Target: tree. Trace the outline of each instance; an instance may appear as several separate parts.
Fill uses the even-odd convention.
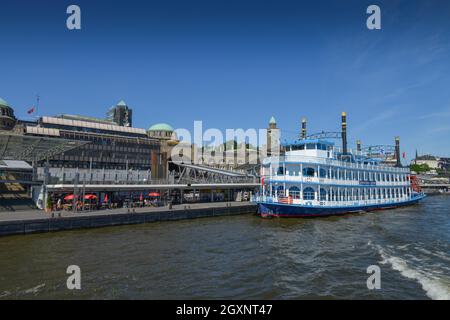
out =
[[[52,204],[53,206],[51,198],[48,194],[47,196],[46,204],[46,208],[47,210],[51,210],[52,208]]]
[[[428,164],[424,163],[425,164],[414,164],[410,165],[410,170],[418,173],[430,171],[431,169]]]

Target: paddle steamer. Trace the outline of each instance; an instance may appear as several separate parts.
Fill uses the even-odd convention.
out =
[[[261,185],[259,194],[252,199],[258,204],[258,211],[262,216],[293,217],[305,217],[337,215],[375,210],[390,209],[414,204],[425,197],[408,168],[400,166],[400,154],[398,138],[395,148],[396,166],[391,166],[358,150],[354,153],[347,149],[346,124],[346,114],[342,113],[342,149],[338,149],[333,142],[323,139],[307,139],[305,127],[302,133],[302,138],[295,142],[283,145],[284,154],[264,159],[261,168]]]

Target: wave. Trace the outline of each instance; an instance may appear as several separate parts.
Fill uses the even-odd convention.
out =
[[[40,284],[32,288],[24,290],[24,293],[27,294],[37,294],[41,289],[45,287],[45,283],[41,283],[43,284]]]
[[[415,249],[425,254],[434,256],[447,261],[450,261],[450,257],[448,257],[446,253],[441,251],[432,252],[423,248],[419,247],[416,246]]]
[[[428,297],[434,300],[450,300],[450,287],[432,275],[423,270],[419,270],[415,269],[409,265],[404,259],[388,254],[382,247],[377,245],[377,248],[379,253],[383,259],[382,264],[390,264],[393,270],[399,271],[401,275],[407,278],[415,280],[420,283],[423,289]]]

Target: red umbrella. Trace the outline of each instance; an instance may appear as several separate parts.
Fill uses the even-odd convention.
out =
[[[66,200],[73,200],[74,199],[74,195],[72,194],[66,196],[65,195],[64,200],[68,201]]]
[[[160,193],[156,192],[150,192],[148,195],[152,197],[156,197],[160,196]]]
[[[86,194],[84,198],[88,200],[97,199],[97,196],[93,194]]]

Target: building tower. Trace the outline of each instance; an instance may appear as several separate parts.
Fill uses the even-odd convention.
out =
[[[14,111],[9,105],[6,101],[0,98],[0,130],[11,130],[13,129],[15,125],[17,120],[14,115]]]
[[[357,154],[360,155],[361,153],[361,140],[357,140],[356,142],[357,150]]]
[[[110,121],[115,122],[118,126],[132,127],[132,109],[122,100],[115,106],[111,107],[107,114],[107,119]]]
[[[274,156],[279,155],[280,149],[280,130],[281,129],[277,128],[277,124],[275,119],[272,115],[269,122],[269,126],[267,130],[267,155],[270,156]]]

